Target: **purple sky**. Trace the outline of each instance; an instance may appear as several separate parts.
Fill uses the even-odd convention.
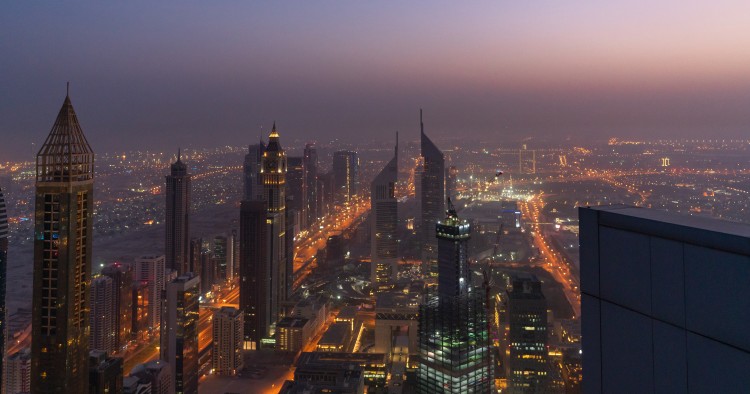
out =
[[[12,2],[4,6],[0,21],[0,161],[32,156],[31,142],[42,143],[64,98],[65,81],[71,81],[71,96],[89,140],[98,153],[143,148],[172,150],[178,146],[209,146],[246,144],[257,139],[259,127],[277,121],[283,137],[315,140],[373,138],[400,130],[405,139],[418,137],[418,107],[425,108],[427,130],[437,139],[467,133],[500,141],[507,134],[527,136],[582,136],[747,137],[750,132],[750,4],[746,1],[539,1],[527,2],[495,1],[329,2],[325,1],[265,2]]]

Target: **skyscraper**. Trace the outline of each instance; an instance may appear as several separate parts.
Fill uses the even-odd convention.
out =
[[[419,368],[417,372],[417,388],[419,393],[490,393],[494,386],[492,360],[484,299],[482,292],[471,285],[471,273],[468,262],[468,241],[470,237],[471,228],[468,222],[459,219],[453,207],[450,203],[447,217],[436,225],[438,242],[438,287],[437,294],[429,293],[425,303],[420,306],[419,321]]]
[[[111,278],[106,276],[98,276],[92,280],[90,292],[91,296],[91,310],[90,314],[91,328],[89,344],[91,350],[99,350],[111,354],[115,349],[115,339],[117,332],[115,328],[115,321],[117,314],[114,308],[115,296],[113,292],[114,288]]]
[[[243,358],[242,360],[243,336],[242,332],[243,322],[243,313],[239,310],[233,307],[222,307],[221,309],[214,312],[213,321],[213,340],[212,359],[213,373],[218,375],[233,376],[242,368]]]
[[[126,344],[131,340],[132,316],[132,299],[133,277],[133,267],[129,264],[116,262],[107,266],[102,269],[102,275],[110,277],[112,280],[114,299],[114,310],[116,314],[114,326],[118,333],[115,338],[114,347],[114,353],[119,353]]]
[[[549,334],[547,330],[547,303],[541,289],[541,282],[533,275],[517,275],[512,280],[512,287],[506,293],[506,309],[507,316],[504,320],[508,323],[506,343],[507,348],[503,350],[505,372],[509,393],[547,392],[551,388],[548,361],[547,339]]]
[[[264,188],[264,199],[266,203],[269,243],[269,254],[272,280],[271,285],[271,317],[273,323],[277,321],[281,311],[281,304],[287,299],[289,290],[287,266],[286,230],[286,185],[287,163],[286,153],[281,146],[278,133],[274,122],[266,150],[262,156],[261,178]]]
[[[89,360],[89,394],[104,394],[121,393],[123,389],[123,359],[119,357],[110,357],[106,352],[99,350],[91,350]]]
[[[26,347],[8,356],[5,362],[4,377],[3,386],[6,394],[27,393],[31,391],[31,352],[30,348]]]
[[[359,191],[359,160],[356,152],[348,151],[336,151],[333,157],[333,169],[335,186],[334,199],[336,203],[342,205],[350,202]]]
[[[177,161],[170,166],[170,175],[166,175],[166,227],[165,246],[166,268],[174,270],[181,274],[189,271],[189,227],[191,184],[191,176],[187,171],[187,167],[181,160],[179,149]]]
[[[421,154],[423,161],[420,190],[421,220],[422,246],[423,274],[435,276],[436,272],[435,261],[437,257],[437,241],[433,234],[436,224],[441,218],[445,209],[445,160],[443,154],[424,132],[424,125],[422,121],[422,111],[420,111],[421,145]]]
[[[271,316],[271,273],[270,260],[268,255],[266,214],[265,203],[261,201],[243,201],[241,205],[240,222],[240,295],[239,300],[240,308],[244,314],[244,349],[255,349],[259,347],[261,339],[267,337],[272,323]]]
[[[313,144],[309,143],[305,145],[303,156],[304,177],[303,182],[305,186],[305,199],[304,199],[306,218],[305,223],[307,229],[316,222],[319,216],[318,203],[318,188],[317,184],[318,168],[318,160],[317,151]]]
[[[160,359],[170,364],[176,394],[194,394],[198,392],[199,365],[198,332],[200,285],[200,280],[198,276],[192,273],[186,273],[167,284],[163,304],[160,344]]]
[[[580,276],[581,280],[583,393],[623,392],[727,393],[744,392],[750,383],[750,336],[748,332],[748,312],[750,308],[750,228],[749,224],[621,205],[579,208],[580,230]]]
[[[148,313],[150,329],[155,331],[161,323],[161,306],[162,292],[165,288],[165,258],[162,254],[161,256],[143,256],[135,260],[135,266],[136,282],[147,283],[148,289],[148,305],[149,309]]]
[[[243,164],[243,200],[257,200],[262,199],[262,186],[259,175],[262,155],[265,150],[265,145],[261,140],[258,144],[250,145]]]
[[[289,222],[293,223],[294,227],[287,227],[287,231],[292,231],[292,236],[296,236],[301,229],[305,228],[306,214],[304,210],[306,205],[305,199],[306,193],[304,179],[305,173],[303,157],[288,157],[287,161],[286,190],[287,205],[286,208],[287,214],[290,218]]]
[[[395,190],[398,174],[398,139],[397,141],[394,156],[375,178],[372,182],[370,191],[371,195],[371,280],[373,289],[377,291],[385,288],[390,283],[395,280],[398,272],[398,219],[397,200],[395,194]]]
[[[5,333],[5,326],[7,317],[6,300],[7,263],[8,243],[8,227],[6,203],[1,188],[0,191],[0,333]],[[0,335],[0,355],[5,355],[5,334]],[[3,371],[2,362],[0,362],[0,377],[4,377]],[[2,381],[0,378],[0,386],[2,386]]]
[[[59,392],[88,393],[89,320],[89,290],[91,266],[94,164],[94,154],[83,133],[69,97],[67,94],[53,126],[36,159],[36,184],[32,329],[32,393]]]

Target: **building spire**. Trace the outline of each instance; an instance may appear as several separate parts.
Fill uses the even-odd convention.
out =
[[[66,84],[66,97],[69,97],[69,84],[70,86],[69,80]]]
[[[396,138],[395,153],[395,157],[398,158],[398,153],[399,137],[399,133],[400,132],[396,131]]]
[[[178,153],[177,160],[178,162],[181,161],[181,148],[178,147]]]

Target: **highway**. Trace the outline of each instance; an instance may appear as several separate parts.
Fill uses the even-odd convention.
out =
[[[574,312],[576,318],[580,318],[581,312],[579,285],[578,281],[575,276],[571,273],[569,265],[565,262],[561,255],[550,245],[549,241],[545,238],[544,231],[541,227],[540,212],[544,205],[543,198],[543,193],[534,197],[529,201],[521,201],[519,207],[526,218],[531,223],[533,242],[540,252],[540,256],[544,261],[542,267],[550,273],[555,280],[561,284],[565,295]]]

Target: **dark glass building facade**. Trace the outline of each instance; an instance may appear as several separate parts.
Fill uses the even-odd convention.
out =
[[[166,268],[176,270],[179,275],[189,272],[189,225],[191,193],[191,177],[187,171],[187,167],[181,160],[179,152],[177,161],[171,165],[170,175],[166,176],[166,203],[165,248]]]

